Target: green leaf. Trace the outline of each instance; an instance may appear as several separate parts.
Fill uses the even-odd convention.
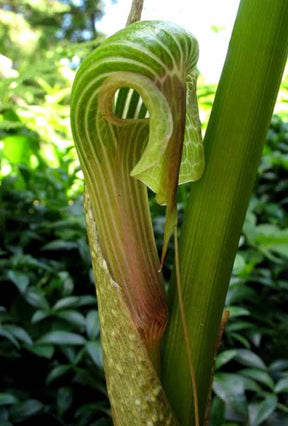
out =
[[[239,376],[235,374],[221,373],[217,373],[214,378],[213,385],[213,389],[216,394],[219,398],[225,402],[225,404],[244,420],[248,419],[248,409],[243,382],[241,379],[239,381]]]
[[[18,342],[15,338],[11,333],[4,329],[2,325],[0,325],[0,336],[6,337],[18,350],[20,347],[20,346]]]
[[[24,297],[29,304],[37,308],[47,310],[49,309],[49,305],[48,301],[47,301],[43,291],[38,288],[34,287],[32,288],[28,288],[28,290],[24,293]]]
[[[90,339],[94,339],[99,335],[100,331],[99,316],[97,311],[95,310],[96,311],[91,311],[87,314],[86,319],[86,330],[87,334]]]
[[[223,401],[219,398],[218,397],[214,397],[212,401],[211,410],[211,425],[216,426],[223,426],[223,424],[225,420],[225,405]]]
[[[283,377],[285,378],[280,379],[277,383],[275,387],[275,392],[280,393],[288,393],[288,377]]]
[[[236,339],[235,340],[240,342],[245,347],[250,350],[251,346],[249,342],[248,339],[241,334],[235,332],[231,333],[228,332],[228,329],[227,331],[229,334],[230,338]]]
[[[264,422],[273,412],[276,408],[277,404],[277,399],[276,395],[272,394],[268,394],[265,400],[259,403],[251,404],[249,406],[249,425],[253,426],[257,426]]]
[[[5,405],[9,405],[14,404],[18,402],[18,399],[13,395],[9,393],[0,393],[0,406]]]
[[[239,373],[239,379],[243,384],[245,390],[248,391],[253,391],[260,394],[262,391],[261,387],[257,384],[257,382],[252,379],[251,378],[242,376]]]
[[[31,323],[34,324],[41,321],[49,316],[49,312],[42,310],[36,310],[31,319]]]
[[[3,325],[3,328],[7,330],[6,331],[10,333],[19,340],[27,344],[28,345],[32,345],[32,340],[28,333],[22,328],[18,326],[14,325]]]
[[[53,241],[44,245],[41,250],[56,250],[54,251],[61,250],[65,250],[78,249],[78,244],[74,242],[61,240],[57,240]]]
[[[242,316],[246,316],[250,315],[250,314],[249,310],[246,309],[241,307],[235,306],[230,306],[232,307],[228,307],[229,311],[229,316],[230,318],[235,317]]]
[[[100,341],[94,341],[92,342],[88,342],[87,347],[87,351],[89,354],[91,358],[98,367],[103,368],[103,356],[102,349]]]
[[[74,287],[74,283],[71,277],[67,271],[62,271],[58,274],[63,283],[63,296],[69,296],[73,291]]]
[[[245,264],[245,259],[239,254],[237,254],[234,263],[233,268],[233,272],[238,275],[244,270],[246,263]]]
[[[260,346],[263,333],[262,332],[252,331],[250,332],[249,333],[249,337],[255,346],[259,348]]]
[[[74,325],[81,327],[85,327],[86,323],[85,317],[79,312],[74,310],[65,310],[57,312],[56,316],[59,318],[63,319],[68,322]]]
[[[30,157],[32,153],[31,149],[34,141],[26,135],[17,134],[12,136],[7,136],[3,139],[4,145],[3,153],[10,162],[14,164],[29,164]]]
[[[71,364],[72,362],[74,366],[75,366],[80,363],[82,359],[86,356],[86,349],[84,346],[83,348],[79,350],[76,356],[76,358],[74,354],[73,359],[71,359],[73,357],[70,357],[70,358]]]
[[[24,293],[26,290],[29,284],[29,277],[26,275],[25,274],[10,270],[8,272],[8,276],[11,281],[15,284],[21,293]]]
[[[257,294],[255,290],[245,285],[238,283],[234,283],[236,284],[231,285],[229,289],[227,297],[227,301],[228,305],[230,305],[237,302],[238,303],[242,301],[243,300],[253,300],[253,298],[257,296]]]
[[[235,331],[249,329],[255,328],[255,325],[250,322],[246,321],[239,321],[228,324],[227,328],[230,332]]]
[[[78,305],[79,307],[81,306],[92,305],[96,306],[96,297],[94,296],[86,295],[82,295],[84,296],[80,296],[79,299]]]
[[[73,392],[71,387],[65,386],[67,387],[62,387],[58,390],[57,395],[57,407],[60,415],[62,416],[70,407],[72,403],[73,399]]]
[[[34,346],[29,347],[29,350],[39,356],[42,357],[49,359],[51,359],[54,354],[55,350],[55,347],[52,345],[46,344],[48,345],[37,344],[32,345]]]
[[[21,402],[12,406],[9,413],[9,419],[11,416],[11,420],[16,421],[20,421],[33,416],[38,413],[44,408],[42,403],[39,401],[34,399],[30,399],[23,402]]]
[[[81,299],[81,297],[74,296],[70,296],[61,299],[57,301],[53,307],[54,312],[55,311],[67,308],[77,307]]]
[[[288,369],[288,359],[279,359],[281,360],[277,360],[271,363],[269,367],[269,370],[275,373],[280,371],[280,372],[285,370]]]
[[[236,349],[237,353],[236,357],[237,361],[243,365],[250,367],[253,367],[265,370],[268,368],[266,366],[260,357],[253,352],[249,350],[245,349]]]
[[[58,311],[63,309],[70,308],[79,307],[87,305],[96,305],[96,300],[95,296],[85,295],[81,296],[71,296],[63,298],[57,301],[53,307],[53,311]]]
[[[49,344],[68,345],[81,345],[85,344],[85,340],[81,335],[70,332],[62,331],[53,331],[46,334],[39,339],[37,343],[40,344]]]
[[[218,355],[217,356],[215,366],[216,371],[218,369],[227,363],[231,360],[234,359],[237,354],[237,351],[233,349],[228,350],[224,351]]]
[[[271,224],[261,224],[256,227],[256,232],[254,236],[254,243],[258,245],[265,251],[270,250],[286,257],[288,256],[288,229],[280,229],[277,225]]]
[[[258,369],[244,369],[239,371],[239,374],[249,377],[265,385],[271,389],[272,391],[274,388],[274,384],[273,380],[269,374],[265,371]]]
[[[71,365],[59,365],[57,366],[51,370],[46,379],[46,384],[48,384],[48,385],[55,380],[61,377],[68,372],[72,368]]]

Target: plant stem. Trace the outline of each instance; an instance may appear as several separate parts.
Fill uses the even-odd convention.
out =
[[[127,26],[137,21],[140,21],[141,19],[141,15],[143,7],[144,1],[145,0],[133,0],[132,3],[129,15],[127,20],[126,25]]]
[[[284,0],[273,1],[267,0],[242,0],[240,5],[225,64],[217,92],[205,138],[207,166],[203,178],[197,183],[192,185],[191,196],[187,209],[180,239],[180,268],[184,305],[191,344],[198,388],[200,424],[203,424],[215,354],[216,343],[225,299],[240,235],[261,155],[287,56],[288,40],[288,2]],[[191,382],[189,378],[189,364],[182,332],[179,304],[174,271],[170,288],[170,320],[165,338],[163,354],[163,383],[176,415],[183,426],[195,424]]]

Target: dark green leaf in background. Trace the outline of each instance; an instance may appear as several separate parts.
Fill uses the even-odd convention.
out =
[[[89,311],[86,317],[86,330],[87,334],[90,339],[94,339],[98,336],[100,332],[100,328],[98,312],[96,311]]]
[[[47,384],[49,384],[55,380],[61,377],[68,372],[71,368],[71,366],[69,365],[59,365],[53,369],[48,375],[46,381]]]
[[[99,341],[93,341],[87,343],[87,351],[91,357],[91,358],[95,363],[98,367],[103,368],[103,356],[102,349],[101,345]]]
[[[46,344],[65,345],[81,345],[85,344],[85,340],[81,335],[74,333],[66,331],[53,331],[46,334],[39,339],[37,343],[40,344]]]
[[[9,412],[9,417],[13,421],[18,422],[22,420],[26,419],[38,413],[44,409],[43,405],[40,401],[33,399],[29,399],[27,400],[19,403],[12,406]]]
[[[230,416],[235,416],[238,420],[244,421],[248,419],[248,409],[244,385],[238,375],[234,374],[216,373],[213,384],[213,389],[216,394],[226,405],[227,410],[231,411]]]
[[[263,421],[267,419],[274,410],[275,410],[277,402],[277,398],[276,396],[272,394],[268,394],[264,401],[258,403],[252,404],[249,405],[249,422],[251,426],[257,426],[263,423]]]
[[[0,393],[0,405],[10,405],[14,404],[18,402],[18,400],[14,395],[7,393]]]

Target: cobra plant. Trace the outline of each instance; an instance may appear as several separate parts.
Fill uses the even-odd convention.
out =
[[[71,119],[73,135],[86,182],[85,211],[99,307],[105,370],[114,423],[120,425],[207,424],[212,372],[225,296],[248,201],[284,65],[288,42],[285,30],[288,17],[287,1],[281,1],[276,5],[268,0],[242,0],[233,34],[229,52],[205,138],[207,146],[207,162],[203,179],[204,159],[196,96],[198,44],[191,34],[171,23],[157,21],[135,22],[108,39],[82,63],[74,82],[71,103]],[[162,255],[159,261],[152,229],[147,196],[147,186],[155,192],[157,202],[167,206]],[[176,192],[179,184],[198,180],[192,191],[192,197],[180,242],[180,258],[178,258]],[[161,271],[169,239],[174,231],[176,262],[170,290],[169,318],[164,283]],[[162,354],[159,345],[168,321]],[[277,50],[270,47],[277,40]],[[262,99],[261,112],[257,106]],[[182,280],[184,300],[180,286]]]
[[[178,184],[199,179],[204,168],[203,151],[196,96],[196,90],[198,46],[194,37],[173,23],[151,22],[136,22],[108,39],[83,63],[74,82],[71,105],[73,133],[86,182],[89,196],[91,223],[89,235],[92,253],[96,251],[94,269],[97,282],[97,294],[101,318],[102,336],[109,395],[115,410],[113,389],[119,389],[122,378],[118,373],[127,363],[127,336],[131,338],[131,358],[129,368],[133,378],[133,363],[137,371],[142,364],[135,365],[134,337],[149,355],[149,360],[145,354],[145,371],[136,373],[134,378],[143,376],[143,382],[148,371],[154,369],[160,373],[160,341],[167,322],[167,305],[163,279],[157,253],[150,216],[146,186],[154,190],[158,204],[166,204],[166,221],[162,257],[163,262],[169,238],[177,223],[176,193]],[[109,309],[107,290],[122,300],[120,311],[119,305]],[[142,412],[141,392],[147,393],[148,380],[142,391],[133,391],[133,402],[139,399],[139,408]],[[121,391],[126,404],[131,402],[127,394]],[[125,311],[127,325],[120,323]],[[104,284],[103,271],[111,284]],[[135,328],[134,333],[128,332],[132,324]],[[96,224],[93,232],[92,217]],[[122,408],[126,405],[121,401]]]

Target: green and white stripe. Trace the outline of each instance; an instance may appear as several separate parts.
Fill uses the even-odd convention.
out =
[[[95,138],[91,138],[97,125],[98,93],[102,84],[108,77],[115,76],[117,72],[129,72],[141,76],[147,77],[161,92],[165,92],[165,82],[175,76],[186,86],[187,99],[186,128],[184,150],[179,177],[179,183],[198,180],[204,168],[203,154],[195,91],[197,74],[195,68],[198,57],[198,47],[196,39],[190,34],[172,23],[154,22],[144,22],[135,23],[120,31],[108,39],[84,61],[76,77],[73,87],[71,106],[71,117],[73,133],[79,154],[85,160],[94,149],[97,155],[101,155],[97,148]],[[157,191],[157,184],[149,182],[152,189]],[[161,120],[161,111],[158,111],[157,120]],[[158,162],[160,158],[156,158],[153,162]],[[129,88],[129,80],[125,83]],[[163,147],[158,150],[162,154]]]

